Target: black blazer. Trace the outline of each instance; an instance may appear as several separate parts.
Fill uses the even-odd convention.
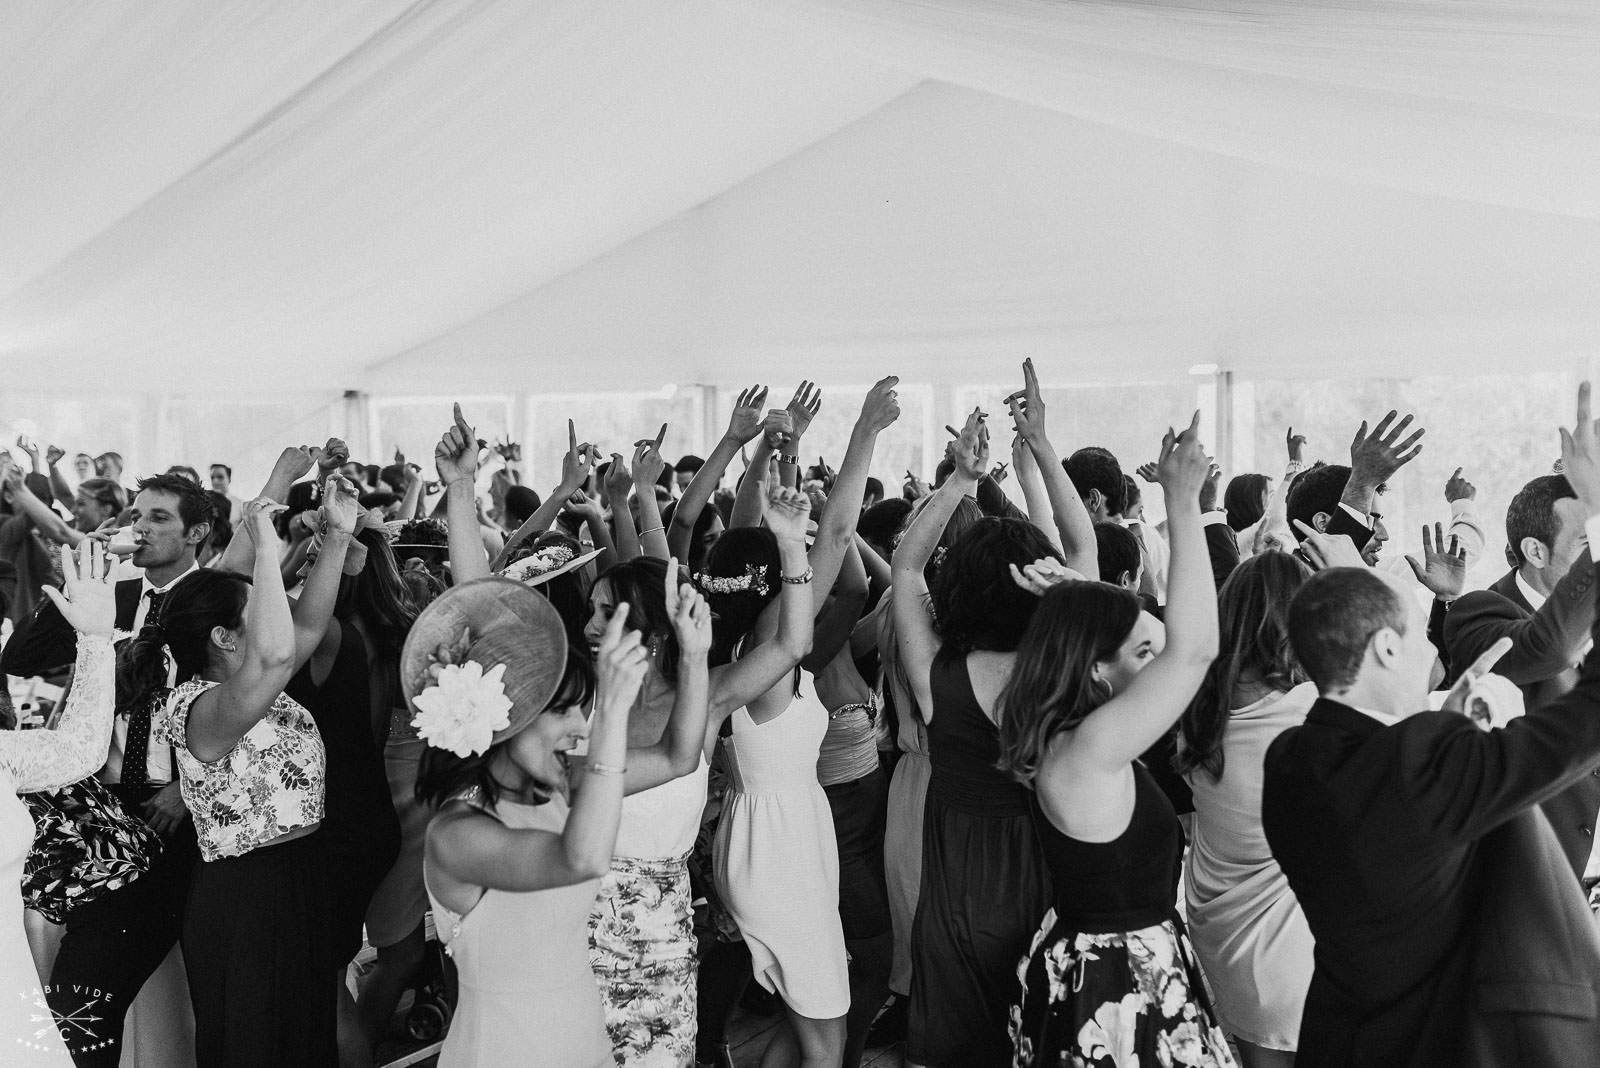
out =
[[[1522,687],[1526,709],[1535,713],[1572,688],[1579,674],[1574,668],[1596,618],[1596,572],[1587,549],[1558,583],[1540,610],[1535,613],[1515,582],[1515,572],[1508,572],[1486,590],[1467,593],[1453,604],[1444,619],[1443,635],[1452,672],[1449,682],[1503,635],[1513,638],[1513,647],[1497,664],[1494,671]],[[1600,772],[1599,768],[1567,790],[1543,803],[1544,810],[1576,875],[1582,876],[1590,855],[1600,801]]]
[[[1480,903],[1497,873],[1484,837],[1590,773],[1600,762],[1600,655],[1590,654],[1576,688],[1545,710],[1488,733],[1454,712],[1420,712],[1390,727],[1338,702],[1322,699],[1312,707],[1304,724],[1285,731],[1270,745],[1264,762],[1263,825],[1269,844],[1303,909],[1316,942],[1315,966],[1299,1037],[1297,1067],[1458,1064],[1475,1014],[1488,1010],[1472,983]],[[1564,1001],[1555,1011],[1580,1008],[1593,1026],[1593,1004],[1580,997]],[[1593,998],[1594,975],[1569,968],[1571,978]],[[1547,883],[1534,883],[1518,891],[1536,898],[1553,892]],[[1520,947],[1505,946],[1505,955],[1516,960]],[[1538,998],[1520,1003],[1539,1012]],[[1576,884],[1554,892],[1571,895]]]
[[[76,658],[76,632],[50,600],[45,597],[32,617],[16,630],[0,654],[0,669],[8,674],[26,677],[51,674],[70,667]],[[121,630],[130,630],[136,616],[143,583],[142,578],[117,582],[114,593],[116,604],[115,626]]]

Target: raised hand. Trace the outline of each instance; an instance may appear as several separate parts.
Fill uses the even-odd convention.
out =
[[[1293,524],[1305,536],[1299,548],[1314,570],[1321,570],[1333,567],[1364,567],[1369,566],[1348,535],[1330,535],[1323,533],[1298,518]]]
[[[1459,546],[1459,539],[1452,535],[1446,547],[1444,526],[1436,522],[1431,529],[1425,524],[1422,529],[1423,556],[1407,555],[1405,558],[1419,582],[1439,599],[1450,601],[1456,599],[1465,589],[1467,573],[1466,550]]]
[[[911,492],[913,499],[920,499],[930,495],[931,490],[927,482],[908,470],[905,476],[905,486]]]
[[[435,461],[440,480],[445,485],[459,480],[473,482],[477,476],[479,452],[475,428],[468,424],[463,415],[460,404],[456,403],[453,408],[453,424],[444,434],[434,450]]]
[[[666,463],[660,452],[660,448],[668,428],[668,424],[663,422],[655,438],[641,439],[635,443],[635,450],[632,461],[632,482],[635,487],[654,487],[665,468]]]
[[[765,523],[780,542],[789,541],[803,546],[810,512],[810,503],[805,495],[774,482],[768,490]]]
[[[590,523],[604,521],[604,511],[597,497],[592,497],[583,490],[578,488],[567,499],[566,506],[568,510]]]
[[[1045,405],[1035,372],[1030,358],[1023,362],[1024,388],[1006,398],[1016,432],[1031,446],[1046,434]]]
[[[1515,644],[1509,635],[1500,638],[1464,670],[1442,703],[1441,710],[1472,715],[1469,698],[1478,683],[1489,675],[1493,667]]]
[[[634,485],[633,475],[624,457],[619,453],[611,453],[603,481],[604,489],[613,509],[623,508]]]
[[[1297,435],[1291,425],[1286,432],[1286,444],[1289,463],[1299,465],[1304,463],[1304,448],[1308,440],[1305,435]]]
[[[597,457],[596,447],[587,442],[578,443],[573,421],[568,419],[569,448],[562,458],[562,468],[561,485],[564,495],[569,495],[587,481]]]
[[[1189,425],[1180,433],[1170,427],[1163,439],[1159,460],[1156,465],[1157,480],[1162,487],[1170,509],[1175,502],[1192,502],[1199,507],[1203,485],[1211,479],[1213,466],[1199,439],[1200,412],[1196,410]]]
[[[287,511],[287,507],[267,497],[258,497],[244,503],[242,521],[247,534],[258,548],[276,543],[276,534],[273,523],[274,517],[281,512]],[[308,513],[301,513],[302,517]]]
[[[272,479],[284,481],[287,485],[297,481],[312,469],[315,465],[310,446],[284,448],[275,464]]]
[[[1158,471],[1158,465],[1152,461],[1139,465],[1136,472],[1142,480],[1152,485],[1159,484]]]
[[[1458,467],[1453,474],[1447,481],[1445,488],[1445,499],[1452,504],[1459,500],[1472,500],[1476,498],[1477,489],[1475,485],[1463,477],[1463,468]]]
[[[1391,410],[1369,434],[1367,421],[1362,422],[1350,446],[1352,482],[1375,487],[1391,478],[1400,467],[1414,459],[1423,450],[1419,442],[1426,431],[1420,427],[1408,436],[1402,437],[1415,418],[1408,414],[1395,422],[1398,412]]]
[[[50,445],[46,451],[46,462],[50,467],[55,465],[66,456],[66,452],[56,445]]]
[[[901,413],[897,391],[899,377],[891,375],[877,382],[868,392],[863,402],[857,425],[871,432],[881,432],[896,421]]]
[[[773,410],[766,413],[762,425],[762,429],[767,445],[772,452],[782,454],[785,448],[795,437],[792,418],[787,410]]]
[[[987,472],[990,465],[989,432],[985,421],[987,416],[980,408],[975,408],[960,431],[955,431],[953,427],[946,427],[956,435],[949,452],[957,475],[974,482],[982,478]]]
[[[343,440],[332,436],[324,445],[317,459],[317,465],[321,471],[324,478],[331,472],[339,469],[349,462],[350,454],[348,446]]]
[[[521,461],[521,444],[510,441],[502,443],[497,441],[493,447],[494,452],[502,458],[507,463],[517,462]]]
[[[1221,469],[1214,461],[1210,461],[1207,476],[1200,489],[1199,500],[1202,512],[1210,512],[1216,509],[1220,485]]]
[[[64,619],[80,633],[87,635],[110,635],[114,627],[116,610],[114,586],[122,576],[122,562],[110,560],[103,545],[94,540],[86,540],[76,553],[68,545],[61,545],[60,550],[64,589],[59,591],[48,585],[42,587],[44,594],[52,600]]]
[[[1048,557],[1037,560],[1021,569],[1014,564],[1008,565],[1014,583],[1020,588],[1037,596],[1041,596],[1054,586],[1067,581],[1083,581],[1084,576],[1053,558]]]
[[[21,435],[17,438],[16,445],[21,448],[36,464],[40,457],[40,452],[38,444],[30,437],[26,435]]]
[[[764,408],[768,393],[767,387],[754,385],[741,392],[735,402],[726,437],[742,446],[753,440],[761,433]]]
[[[786,409],[791,418],[793,438],[797,440],[802,437],[820,409],[821,393],[814,383],[803,380]]]
[[[358,518],[362,513],[356,488],[353,483],[339,475],[330,475],[325,481],[321,507],[321,519],[326,532],[353,534]]]
[[[703,595],[690,583],[680,583],[681,576],[677,558],[669,559],[664,585],[667,613],[671,619],[681,655],[688,657],[702,657],[708,654],[713,642],[710,608]]]
[[[624,625],[629,613],[629,606],[625,601],[616,605],[599,644],[596,663],[597,668],[596,707],[612,715],[626,716],[634,703],[648,667],[648,657],[638,631],[626,630]]]
[[[1590,517],[1600,513],[1600,425],[1591,418],[1591,400],[1590,385],[1587,381],[1580,384],[1578,395],[1576,424],[1572,430],[1560,429],[1562,470]]]

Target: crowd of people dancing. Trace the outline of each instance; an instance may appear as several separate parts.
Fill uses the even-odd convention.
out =
[[[1415,556],[1383,560],[1387,486],[1421,452],[1422,426],[1395,411],[1355,428],[1348,454],[1313,463],[1290,427],[1281,468],[1222,479],[1196,413],[1150,435],[1148,455],[1058,449],[1031,361],[1016,392],[954,425],[938,470],[891,496],[871,474],[876,446],[900,416],[894,376],[870,388],[846,443],[807,437],[823,397],[810,381],[770,410],[766,387],[744,389],[708,457],[663,458],[666,426],[613,453],[569,430],[553,486],[526,485],[519,446],[484,442],[458,404],[425,470],[356,463],[344,442],[286,447],[257,495],[234,497],[229,466],[175,467],[127,486],[118,453],[68,455],[25,439],[0,459],[0,596],[11,628],[0,670],[65,693],[46,713],[0,706],[0,873],[19,888],[0,896],[0,1062],[366,1068],[430,971],[447,993],[441,1066],[733,1066],[729,1024],[741,1003],[781,1014],[761,1065],[857,1068],[867,1048],[900,1041],[911,1066],[1600,1065],[1600,933],[1586,895],[1600,877],[1600,683],[1592,545],[1600,530],[1600,432],[1584,385],[1553,471],[1536,472],[1506,508],[1507,573],[1489,589],[1468,591],[1467,570],[1488,544],[1464,470],[1454,468]],[[1165,520],[1147,521],[1141,499],[1159,489]],[[836,467],[799,461],[843,444]]]

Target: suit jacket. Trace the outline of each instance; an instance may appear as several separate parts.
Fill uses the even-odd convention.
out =
[[[1462,1065],[1466,1068],[1514,1068],[1537,1065],[1600,1065],[1600,1028],[1595,983],[1600,976],[1600,930],[1577,884],[1569,878],[1565,854],[1543,811],[1537,808],[1523,812],[1481,839],[1482,894],[1472,930],[1472,1011],[1467,1015]]]
[[[1592,1001],[1594,978],[1574,956],[1552,966],[1573,985],[1574,996],[1554,1004],[1537,996],[1484,998],[1474,989],[1474,963],[1482,958],[1473,936],[1481,928],[1480,901],[1495,901],[1492,879],[1521,877],[1494,867],[1503,860],[1486,837],[1600,766],[1600,656],[1589,655],[1578,685],[1541,714],[1525,716],[1489,733],[1455,712],[1421,712],[1391,727],[1335,701],[1321,699],[1312,707],[1305,722],[1275,738],[1265,757],[1262,817],[1267,840],[1302,908],[1316,941],[1315,965],[1299,1035],[1298,1068],[1457,1064],[1480,1025],[1473,1015],[1491,1011],[1577,1015],[1590,1030],[1598,1026]],[[1501,893],[1499,910],[1512,898],[1527,917],[1541,915],[1578,890],[1545,880]],[[1497,975],[1549,964],[1546,945],[1501,943]]]
[[[1231,527],[1225,522],[1208,522],[1203,529],[1213,575],[1215,587],[1219,590],[1240,562],[1240,556],[1237,539]]]
[[[1536,714],[1574,686],[1579,675],[1574,668],[1596,618],[1596,570],[1586,549],[1536,613],[1516,585],[1515,572],[1509,572],[1486,590],[1470,592],[1453,603],[1444,619],[1443,633],[1451,672],[1449,683],[1502,636],[1512,637],[1514,645],[1493,670],[1522,687],[1526,709]],[[1576,875],[1582,876],[1591,852],[1597,815],[1600,811],[1600,773],[1600,768],[1544,804],[1544,809]]]
[[[76,632],[50,600],[45,597],[32,617],[18,628],[0,652],[0,669],[8,674],[26,677],[56,673],[71,666],[76,658]],[[121,630],[131,630],[137,612],[143,584],[141,578],[117,582],[114,593],[116,608],[115,626]]]

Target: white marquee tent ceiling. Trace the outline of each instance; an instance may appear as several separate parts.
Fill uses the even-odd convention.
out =
[[[34,382],[46,368],[115,389],[359,388],[432,393],[455,388],[581,389],[740,379],[767,371],[854,382],[887,364],[919,379],[974,380],[986,361],[1036,353],[1086,379],[1166,375],[1205,361],[1253,374],[1566,366],[1600,348],[1600,9],[1588,0],[1113,1],[1109,0],[730,0],[219,4],[211,0],[41,2],[0,5],[0,365]]]

